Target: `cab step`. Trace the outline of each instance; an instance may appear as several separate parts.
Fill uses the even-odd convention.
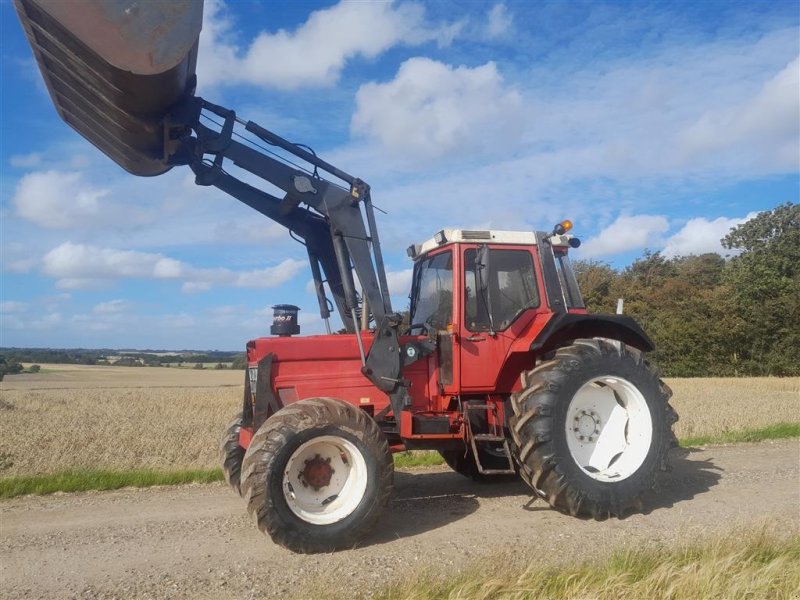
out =
[[[507,438],[496,431],[489,433],[475,433],[472,429],[472,423],[468,416],[467,412],[480,410],[487,411],[491,411],[496,414],[497,409],[495,404],[491,403],[489,404],[467,404],[464,408],[467,429],[466,433],[468,438],[478,472],[482,475],[511,475],[516,474],[516,471]],[[501,445],[503,454],[508,464],[508,469],[492,469],[484,468],[480,460],[479,445],[483,444],[493,444],[497,450]],[[496,418],[492,421],[496,424]]]

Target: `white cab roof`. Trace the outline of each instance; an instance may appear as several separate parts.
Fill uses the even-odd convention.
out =
[[[504,244],[515,245],[536,245],[536,234],[532,231],[482,230],[445,229],[440,231],[433,237],[420,244],[409,247],[408,255],[415,259],[442,245],[455,242]],[[549,238],[551,245],[567,247],[573,235],[551,235]],[[443,234],[444,240],[440,239]]]

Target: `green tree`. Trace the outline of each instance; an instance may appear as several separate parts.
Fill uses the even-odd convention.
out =
[[[33,364],[29,367],[28,372],[31,373],[36,373],[40,372],[41,368],[39,364]]]
[[[743,322],[737,342],[740,352],[738,361],[742,374],[767,375],[800,375],[800,259],[800,204],[785,203],[770,211],[765,211],[735,228],[722,239],[723,247],[739,252],[729,260],[725,274],[725,281],[730,288],[735,307]]]
[[[242,353],[237,355],[233,358],[232,365],[231,369],[242,370],[246,369],[248,365],[247,362],[246,354]]]
[[[619,274],[605,262],[579,260],[574,262],[573,266],[582,296],[589,311],[593,313],[607,313],[615,311],[617,299],[611,295],[616,286]]]

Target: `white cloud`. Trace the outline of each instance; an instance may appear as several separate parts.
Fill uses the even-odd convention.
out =
[[[19,180],[12,200],[18,216],[39,226],[51,229],[68,229],[92,227],[104,227],[121,222],[126,228],[151,221],[151,217],[134,206],[126,205],[114,200],[111,187],[96,185],[87,181],[83,173],[76,171],[47,170],[28,173]]]
[[[65,242],[47,253],[43,258],[43,272],[47,275],[61,279],[87,280],[98,279],[141,278],[164,278],[157,275],[158,267],[161,261],[170,260],[158,254],[122,250]]]
[[[93,307],[92,312],[96,314],[107,315],[115,315],[126,311],[133,305],[130,301],[122,299],[118,299],[99,303]]]
[[[669,228],[668,220],[664,216],[648,215],[638,215],[634,216],[620,216],[611,224],[602,230],[598,236],[585,241],[581,248],[580,254],[581,258],[589,258],[610,256],[632,250],[638,250],[649,247],[660,245],[662,236]]]
[[[406,269],[401,271],[391,272],[387,272],[387,282],[389,289],[390,296],[398,296],[407,297],[410,291],[413,272],[413,269]]]
[[[421,161],[491,149],[512,147],[519,134],[523,103],[520,94],[504,82],[493,61],[474,68],[463,66],[455,68],[427,58],[417,57],[405,61],[400,67],[394,79],[386,83],[368,83],[361,86],[356,95],[356,110],[351,122],[351,130],[354,134],[378,141],[390,155]]]
[[[39,318],[32,320],[29,324],[31,329],[39,331],[47,331],[53,328],[59,327],[63,321],[62,315],[59,313],[49,313]]]
[[[4,301],[0,303],[0,313],[7,314],[12,313],[16,313],[24,311],[27,307],[27,303],[16,301]]]
[[[257,270],[238,272],[233,272],[233,276],[229,278],[226,272],[221,279],[223,281],[230,281],[230,284],[237,287],[252,288],[269,288],[276,287],[289,280],[307,265],[306,261],[291,259],[286,259],[273,267]]]
[[[692,124],[679,133],[679,139],[682,143],[682,150],[687,161],[706,155],[728,150],[746,143],[765,156],[761,156],[760,160],[783,166],[788,169],[800,168],[800,57],[793,60],[781,71],[765,82],[758,92],[741,105],[706,112]]]
[[[348,60],[358,57],[373,59],[396,45],[417,45],[432,41],[447,45],[459,31],[458,23],[433,27],[426,24],[424,7],[415,3],[372,2],[368,3],[343,1],[331,7],[312,12],[305,23],[291,31],[261,32],[245,50],[235,43],[234,25],[220,0],[206,4],[198,65],[198,79],[201,85],[241,83],[284,89],[335,85]]]
[[[20,331],[24,329],[24,321],[15,315],[12,314],[0,313],[0,328],[4,331]]]
[[[513,17],[509,12],[505,4],[499,3],[491,8],[488,14],[488,18],[486,26],[488,36],[493,38],[502,36],[510,30],[513,24]]]
[[[37,152],[21,155],[12,155],[9,160],[10,166],[18,168],[32,168],[38,166],[42,161],[42,154]]]
[[[720,241],[733,228],[755,217],[759,213],[751,212],[747,216],[730,218],[721,217],[711,220],[704,218],[695,218],[688,220],[684,226],[676,233],[667,239],[663,252],[664,256],[669,257],[684,256],[693,254],[698,255],[711,252],[723,253],[727,251],[722,248]]]
[[[5,242],[0,248],[0,253],[2,256],[0,263],[0,268],[2,268],[2,272],[21,273],[27,273],[37,264],[38,258],[31,255],[31,249],[30,244],[26,244],[19,242]],[[5,219],[5,214],[0,218]],[[8,230],[3,232],[7,235]]]
[[[27,174],[20,179],[13,200],[18,216],[47,228],[71,228],[96,218],[101,211],[102,203],[109,193],[108,189],[95,187],[83,180],[82,174],[78,172],[44,171]]]
[[[294,259],[287,259],[272,267],[248,271],[236,271],[225,268],[197,268],[183,262],[159,254],[109,248],[66,242],[47,253],[42,260],[44,274],[58,279],[57,285],[62,288],[81,288],[93,286],[102,281],[132,278],[183,281],[182,290],[186,292],[205,291],[220,285],[247,288],[270,288],[277,287],[288,281],[305,266],[306,262]]]

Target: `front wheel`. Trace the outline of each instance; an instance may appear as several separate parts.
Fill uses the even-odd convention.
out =
[[[242,423],[242,416],[240,412],[226,427],[219,448],[224,477],[226,481],[237,493],[241,495],[241,476],[242,462],[246,451],[239,445],[239,439]]]
[[[375,524],[393,491],[393,460],[384,435],[372,418],[359,408],[335,399],[319,398],[294,403],[280,410],[261,426],[254,436],[244,458],[242,486],[250,514],[254,516],[260,529],[277,543],[293,551],[305,553],[326,552],[353,547]]]
[[[668,403],[671,391],[645,362],[642,353],[619,342],[598,338],[580,340],[557,350],[553,357],[523,375],[523,389],[512,397],[513,416],[511,426],[523,479],[555,508],[576,516],[590,516],[600,519],[610,516],[622,516],[633,508],[640,507],[643,494],[654,487],[657,471],[667,469],[667,453],[676,442],[671,427],[678,417]]]

